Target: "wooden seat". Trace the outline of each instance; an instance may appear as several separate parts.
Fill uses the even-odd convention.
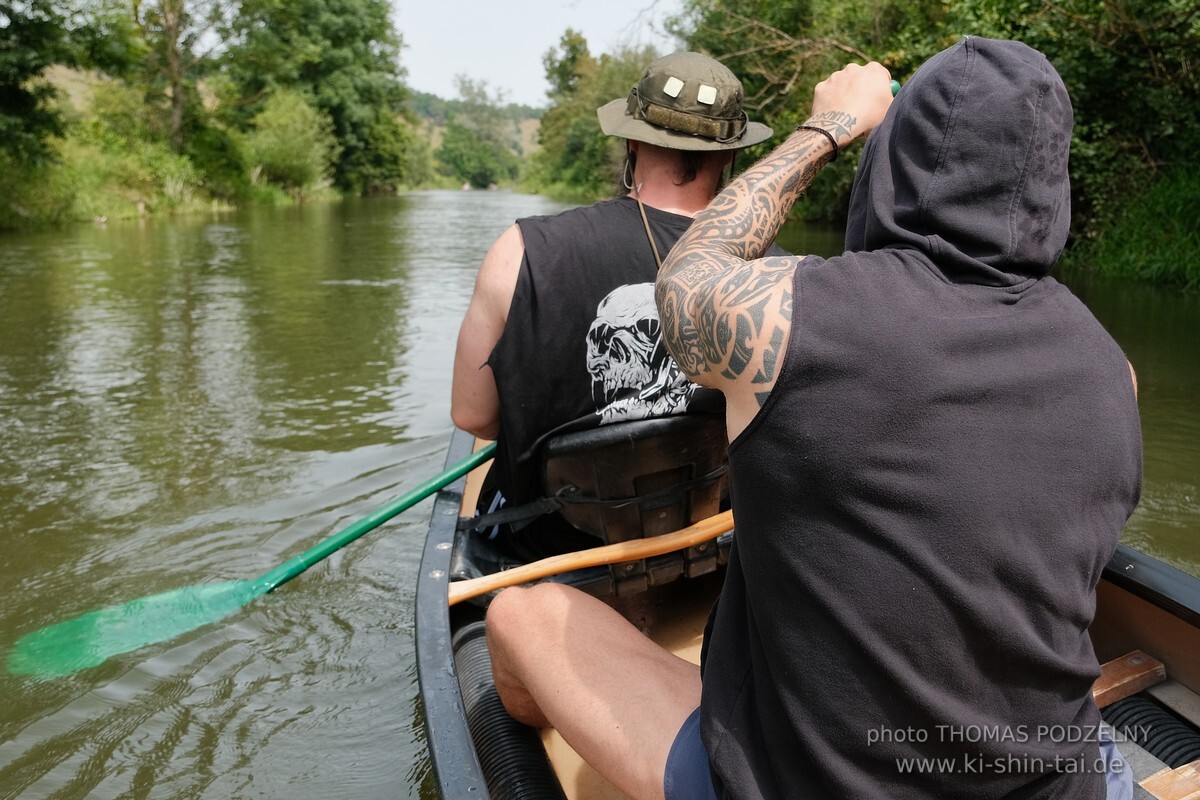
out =
[[[1195,761],[1175,769],[1164,769],[1140,782],[1140,786],[1158,800],[1200,800],[1200,761]]]
[[[1098,707],[1102,708],[1139,692],[1166,679],[1165,667],[1161,662],[1139,650],[1102,664],[1102,674],[1093,684],[1093,697]]]

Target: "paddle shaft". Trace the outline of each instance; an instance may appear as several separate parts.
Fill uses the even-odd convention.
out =
[[[725,511],[677,531],[649,538],[631,540],[550,557],[499,572],[467,580],[450,582],[448,592],[448,601],[450,606],[495,590],[540,579],[572,570],[623,562],[656,556],[693,546],[716,538],[734,527],[732,511]]]
[[[268,592],[289,581],[324,559],[472,470],[493,457],[497,445],[493,441],[461,461],[378,510],[354,523],[310,549],[292,558],[260,577],[257,582]]]

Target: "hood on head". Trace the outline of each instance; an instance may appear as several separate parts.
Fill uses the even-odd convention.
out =
[[[926,254],[949,281],[1004,286],[1047,275],[1065,246],[1070,220],[1069,150],[1073,120],[1072,106],[1061,78],[1041,53],[1019,42],[968,37],[927,61],[897,95],[882,124],[872,132],[864,149],[852,195],[845,242],[847,251],[864,251],[896,246],[916,249]]]

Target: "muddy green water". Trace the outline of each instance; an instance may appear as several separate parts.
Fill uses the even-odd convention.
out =
[[[0,238],[0,656],[21,634],[101,606],[197,583],[256,577],[440,471],[451,429],[447,411],[454,340],[480,257],[514,217],[559,209],[551,200],[502,192],[431,192],[386,199],[173,220],[119,223]],[[39,680],[0,673],[0,798],[432,798],[421,728],[412,641],[414,580],[430,504],[428,500],[222,622],[63,679]],[[1145,500],[1126,531],[1127,542],[1200,574],[1200,347],[1200,300],[1138,287],[1079,281],[1070,281],[1122,343],[1139,372],[1146,450]],[[840,248],[838,231],[795,227],[780,240],[787,249],[831,254]]]

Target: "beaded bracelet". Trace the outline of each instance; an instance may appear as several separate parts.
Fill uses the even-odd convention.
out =
[[[840,153],[840,149],[833,134],[826,130],[820,127],[802,124],[797,126],[796,130],[806,130],[818,132],[824,135],[829,141],[833,148],[833,157],[830,161],[836,161]]]

